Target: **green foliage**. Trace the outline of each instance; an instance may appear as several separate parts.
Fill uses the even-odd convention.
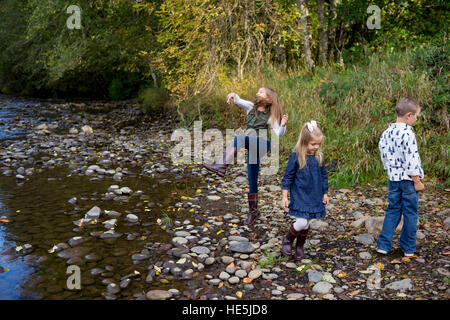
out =
[[[429,75],[428,68],[434,69],[434,64],[424,67],[417,67],[417,55],[424,57],[433,56],[439,64],[444,65],[442,49],[430,48],[420,53],[412,48],[400,51],[386,52],[367,51],[367,60],[350,66],[336,69],[332,66],[324,68],[317,68],[315,74],[307,74],[305,70],[297,69],[285,72],[275,67],[268,67],[263,70],[249,70],[246,79],[229,78],[210,95],[189,100],[186,104],[181,104],[181,112],[185,117],[186,126],[200,118],[204,123],[204,127],[235,128],[245,126],[245,116],[241,109],[235,106],[226,104],[225,99],[227,92],[237,92],[242,99],[252,100],[259,87],[266,85],[274,88],[280,96],[284,111],[289,114],[288,129],[280,141],[280,165],[282,169],[298,138],[299,129],[304,122],[315,119],[325,134],[324,152],[332,186],[351,186],[357,184],[386,183],[386,175],[379,157],[378,143],[380,135],[395,118],[395,104],[403,96],[415,96],[421,101],[423,108],[415,129],[424,170],[428,179],[434,178],[449,183],[449,164],[448,145],[449,138],[448,121],[444,112],[448,108],[433,102],[443,92],[436,90],[436,84],[448,86],[448,71],[443,68],[436,78]]]
[[[167,91],[163,88],[154,88],[150,87],[144,89],[139,92],[138,98],[140,102],[143,106],[143,111],[146,113],[150,113],[159,112],[163,111],[168,101],[169,97]]]

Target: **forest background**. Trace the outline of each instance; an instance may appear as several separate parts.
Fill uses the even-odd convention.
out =
[[[448,29],[450,2],[443,0],[366,1],[362,0],[170,0],[163,1],[129,0],[64,1],[60,0],[2,0],[0,8],[0,90],[3,94],[47,98],[75,98],[139,101],[148,116],[176,115],[179,126],[191,127],[194,121],[203,120],[203,128],[233,128],[245,126],[245,115],[239,108],[227,105],[225,99],[227,93],[236,91],[243,99],[252,100],[258,88],[265,85],[274,88],[280,96],[284,112],[289,114],[288,129],[280,144],[280,164],[284,165],[298,137],[301,123],[315,119],[325,134],[324,152],[332,186],[344,186],[386,183],[387,178],[382,167],[377,146],[380,135],[390,122],[395,121],[395,103],[403,96],[415,96],[422,103],[422,112],[415,129],[427,182],[439,188],[448,188],[450,181],[449,152],[449,60]]]

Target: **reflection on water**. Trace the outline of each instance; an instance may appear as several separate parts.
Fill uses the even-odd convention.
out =
[[[7,216],[10,222],[0,222],[0,299],[104,299],[103,294],[108,283],[112,282],[119,284],[122,277],[137,272],[141,273],[141,281],[132,281],[129,286],[116,295],[118,299],[134,299],[133,295],[145,292],[150,289],[163,289],[176,288],[183,291],[185,284],[172,279],[164,283],[155,281],[150,284],[145,282],[149,265],[158,264],[165,256],[164,243],[170,243],[172,237],[158,225],[157,220],[167,215],[173,220],[183,220],[189,216],[187,209],[166,211],[168,207],[173,206],[183,196],[192,196],[200,182],[195,178],[184,176],[156,180],[139,174],[142,168],[128,168],[136,175],[126,178],[122,181],[116,181],[109,177],[101,178],[97,181],[91,181],[91,177],[72,174],[67,162],[66,165],[50,169],[39,169],[23,183],[18,183],[14,174],[10,176],[0,175],[0,216]],[[32,110],[24,110],[29,101],[10,101],[0,100],[0,140],[23,138],[27,131],[19,124],[28,116],[32,117]],[[80,258],[71,259],[71,263],[79,266],[81,270],[81,290],[69,290],[66,285],[69,276],[66,272],[69,265],[68,260],[58,257],[58,252],[48,253],[56,244],[63,243],[76,236],[84,237],[87,241],[73,247],[86,249]],[[107,230],[102,222],[113,218],[102,214],[98,223],[79,228],[73,222],[82,218],[95,205],[103,210],[120,212],[115,232],[122,235],[115,239],[100,239],[100,234]],[[110,186],[114,184],[143,192],[126,197],[104,198]],[[149,259],[136,264],[131,258],[132,254],[144,252],[149,255]],[[139,223],[132,225],[125,220],[126,215],[131,213],[139,216]],[[29,254],[15,249],[26,244],[31,244],[33,249]],[[79,200],[74,204],[67,202],[74,196]],[[18,130],[11,131],[11,127]]]
[[[148,263],[134,265],[130,257],[133,253],[140,253],[148,243],[170,243],[171,236],[158,225],[157,219],[162,218],[166,208],[185,195],[192,195],[198,182],[187,178],[172,182],[161,184],[145,176],[138,176],[119,182],[109,179],[91,182],[87,176],[71,176],[69,168],[54,168],[33,175],[31,179],[23,184],[17,184],[14,177],[0,177],[2,212],[9,217],[10,222],[2,224],[0,230],[0,251],[8,250],[0,258],[0,266],[10,269],[0,275],[0,299],[31,299],[35,298],[56,299],[86,299],[101,298],[106,286],[102,281],[106,278],[114,279],[116,284],[120,278],[137,270],[146,278]],[[51,254],[47,251],[58,243],[65,242],[76,236],[86,237],[87,241],[75,247],[85,247],[90,258],[77,262],[81,269],[83,290],[77,292],[66,289],[66,270],[68,266],[66,260],[57,256],[57,252]],[[119,238],[108,240],[101,239],[95,236],[96,232],[102,232],[107,230],[101,222],[79,229],[73,222],[83,217],[95,205],[104,210],[121,212],[115,231],[123,235]],[[117,199],[101,200],[112,184],[129,187],[133,191],[143,190],[143,195],[135,195],[123,198],[124,202]],[[135,288],[124,293],[124,298],[132,298],[132,294],[145,289],[145,281],[135,282]],[[31,244],[34,251],[28,255],[14,253],[16,247]],[[140,225],[132,225],[126,222],[125,218],[128,213],[136,214],[140,221]],[[182,211],[170,214],[171,219],[184,219],[189,213]],[[94,278],[91,273],[94,268],[104,269],[103,277]],[[157,253],[149,251],[155,263],[161,258],[161,252]],[[73,205],[67,201],[75,196],[78,200],[77,204]],[[99,221],[105,221],[112,218],[102,215]],[[173,282],[167,288],[178,287]]]

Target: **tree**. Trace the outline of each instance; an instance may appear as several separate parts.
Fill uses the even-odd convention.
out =
[[[300,32],[302,36],[303,46],[302,44],[303,52],[303,57],[306,65],[309,71],[313,71],[312,70],[314,66],[314,62],[312,58],[311,51],[310,39],[312,38],[310,30],[308,24],[308,19],[309,13],[307,5],[305,0],[296,0],[297,7],[300,15],[298,21],[298,25]]]

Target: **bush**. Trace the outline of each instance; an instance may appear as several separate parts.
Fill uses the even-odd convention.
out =
[[[166,105],[169,99],[169,96],[167,92],[164,88],[159,88],[151,87],[140,90],[138,97],[139,102],[143,104],[143,112],[147,114],[162,111]]]

